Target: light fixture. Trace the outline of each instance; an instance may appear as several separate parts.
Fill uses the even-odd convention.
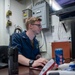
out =
[[[52,8],[54,11],[57,11],[63,8],[54,0],[49,0],[49,3]]]

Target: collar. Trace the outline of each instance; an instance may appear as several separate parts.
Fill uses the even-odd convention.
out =
[[[26,35],[26,31],[23,31],[21,34],[22,38],[27,39],[29,37]]]
[[[26,34],[26,31],[23,31],[21,34],[22,38],[26,39],[30,39],[29,38]],[[35,40],[36,35],[34,38]]]

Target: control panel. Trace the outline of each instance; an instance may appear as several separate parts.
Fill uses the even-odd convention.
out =
[[[32,10],[30,9],[26,9],[22,11],[23,13],[23,21],[25,24],[25,19],[26,19],[32,16]]]
[[[42,23],[42,28],[49,28],[51,22],[50,18],[51,20],[50,13],[50,8],[49,4],[45,1],[43,2],[42,2],[32,7],[32,16],[36,17],[40,17],[42,20],[41,25]]]

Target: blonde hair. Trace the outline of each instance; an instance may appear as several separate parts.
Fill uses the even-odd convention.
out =
[[[42,20],[38,17],[29,17],[31,18],[27,18],[25,21],[25,25],[27,30],[28,30],[29,24],[33,24],[37,21],[41,21]]]

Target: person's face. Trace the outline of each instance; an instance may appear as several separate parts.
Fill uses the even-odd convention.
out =
[[[34,33],[35,34],[39,34],[41,31],[42,30],[41,21],[37,21],[33,24],[32,25],[32,30]]]

